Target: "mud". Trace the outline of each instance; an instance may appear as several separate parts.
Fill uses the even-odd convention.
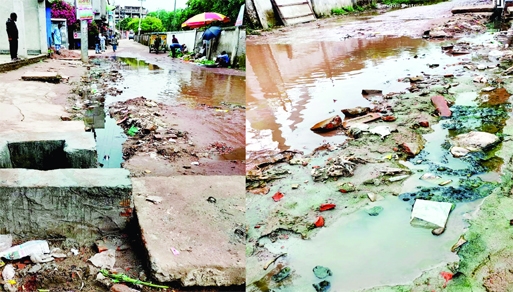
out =
[[[310,76],[284,69],[280,64],[280,54],[286,48],[289,59],[299,58],[309,52],[297,52],[292,45],[266,45],[260,43],[287,42],[287,37],[301,36],[305,27],[317,27],[323,37],[337,29],[321,27],[318,22],[278,30],[252,37],[248,49],[248,119],[263,114],[272,117],[265,125],[255,122],[248,130],[249,157],[247,173],[248,267],[248,282],[250,291],[293,291],[314,283],[310,270],[317,265],[329,266],[333,273],[332,287],[346,291],[366,289],[370,291],[438,291],[444,287],[448,291],[462,291],[471,287],[490,291],[509,284],[506,270],[498,268],[509,263],[510,255],[504,251],[509,244],[507,239],[499,241],[502,248],[489,247],[495,224],[507,229],[509,221],[489,213],[510,190],[509,167],[505,162],[511,159],[511,151],[504,149],[508,138],[492,149],[484,149],[463,158],[454,158],[450,151],[452,137],[475,129],[495,134],[500,138],[509,137],[511,83],[502,77],[509,65],[492,56],[496,50],[503,51],[504,46],[495,42],[490,34],[464,39],[452,39],[453,49],[446,49],[448,43],[434,40],[426,47],[438,46],[440,54],[430,50],[394,50],[396,68],[381,77],[382,84],[375,89],[387,88],[370,103],[353,102],[354,98],[328,97],[318,103],[315,95],[321,84],[339,86],[336,82],[340,77],[334,66],[317,75],[315,69]],[[369,127],[355,134],[340,129],[325,137],[318,149],[302,131],[308,123],[296,122],[297,117],[308,117],[308,105],[317,104],[316,110],[340,107],[339,100],[343,100],[344,108],[373,105],[370,110],[396,118],[369,123]],[[438,239],[428,231],[409,249],[403,245],[412,238],[405,233],[416,230],[407,224],[395,233],[390,231],[398,225],[387,220],[388,213],[406,209],[405,220],[415,198],[452,202],[458,211],[451,213],[448,228]],[[443,32],[445,39],[459,38],[463,34],[488,30],[485,17],[465,15],[431,22],[425,30]],[[441,119],[430,100],[434,95],[443,95],[454,114],[449,118]],[[251,50],[256,48],[274,59],[266,73],[252,63]],[[269,280],[283,267],[291,267],[291,276],[279,283]],[[362,88],[352,88],[366,67],[346,71],[354,83],[345,88],[356,92]],[[276,261],[276,269],[263,271],[260,266],[284,252],[288,255]],[[389,273],[381,268],[391,263],[416,263]],[[451,255],[450,248],[464,232],[468,242]],[[383,245],[392,257],[389,262],[373,265],[382,257]],[[387,230],[402,243],[392,243],[386,235],[379,236],[379,230]],[[325,203],[336,204],[335,209],[320,213],[318,207]],[[438,182],[421,180],[422,174],[432,173],[439,178]],[[325,219],[325,227],[316,229],[313,224],[321,214]],[[390,132],[382,136],[373,134],[372,128],[385,127]],[[277,83],[264,83],[265,75],[278,74]],[[381,213],[371,216],[364,211],[385,205]],[[276,203],[270,198],[278,191],[283,197]],[[371,61],[379,66],[387,63],[379,59],[383,54]],[[343,26],[353,28],[363,25],[356,21]],[[364,258],[374,247],[377,251],[372,258]],[[415,60],[422,60],[425,68],[415,67]],[[374,222],[358,228],[365,218]],[[346,192],[348,183],[354,184],[354,191]],[[408,69],[403,71],[400,64],[409,62]],[[302,147],[306,154],[290,151]],[[399,169],[403,172],[387,172],[382,169]],[[347,267],[342,263],[350,259],[355,261]],[[335,253],[343,258],[329,261]],[[454,27],[455,21],[470,24]],[[362,237],[363,242],[355,245],[356,237]],[[273,86],[281,95],[271,95]],[[500,207],[507,213],[510,207],[506,204]],[[374,19],[380,22],[392,14]],[[344,278],[354,270],[362,272]],[[274,129],[272,136],[266,134],[267,129]],[[430,255],[421,256],[424,250],[430,250]],[[435,254],[442,257],[429,263]],[[290,131],[285,127],[296,121]],[[405,71],[402,77],[392,74]],[[435,11],[424,6],[426,13]],[[478,213],[478,219],[467,221]],[[341,167],[348,171],[332,171]],[[461,50],[467,50],[468,54],[460,55]],[[372,39],[360,44],[372,44]],[[263,154],[282,150],[278,154]],[[341,255],[341,249],[351,254]],[[314,80],[308,88],[309,77]],[[373,284],[368,280],[380,278]],[[324,50],[320,59],[328,55]],[[293,155],[284,159],[286,152]],[[373,36],[375,43],[381,38]],[[259,88],[254,84],[267,84]],[[482,240],[480,232],[487,238]]]
[[[84,119],[83,109],[86,109],[85,119],[103,144],[98,143],[99,153],[99,163],[105,167],[123,167],[129,169],[133,176],[153,175],[216,174],[226,175],[241,174],[244,169],[244,137],[242,125],[245,107],[237,103],[239,95],[234,91],[233,99],[223,97],[226,93],[222,91],[203,93],[201,84],[184,84],[182,88],[171,88],[175,83],[169,80],[161,88],[158,84],[148,85],[151,89],[131,85],[136,73],[147,73],[149,78],[162,78],[166,81],[165,70],[155,65],[128,58],[96,58],[83,79],[83,85],[76,86],[74,90],[81,98],[75,101],[72,114],[73,119]],[[210,82],[219,83],[232,77],[223,77]],[[212,73],[204,73],[208,81],[213,77]],[[129,134],[130,127],[137,132]],[[198,82],[195,75],[192,82]],[[109,113],[105,116],[105,106]],[[136,93],[148,96],[135,96]],[[110,138],[105,134],[110,132]]]

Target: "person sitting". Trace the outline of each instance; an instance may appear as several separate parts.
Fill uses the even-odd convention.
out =
[[[181,45],[182,48],[181,49],[183,54],[187,54],[188,53],[188,49],[186,45],[184,44]]]
[[[216,61],[216,65],[217,63],[219,67],[228,67],[229,65],[230,59],[226,51],[222,51],[220,55],[217,56]]]

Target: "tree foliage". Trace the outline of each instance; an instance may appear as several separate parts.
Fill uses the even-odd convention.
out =
[[[153,16],[147,16],[141,20],[141,31],[142,33],[149,32],[159,32],[164,31],[164,27],[163,27],[161,19],[158,18]],[[138,31],[139,25],[139,18],[131,18],[126,24],[126,28],[134,31],[134,32]]]
[[[223,25],[234,25],[238,15],[240,8],[245,2],[245,0],[188,0],[187,5],[189,6],[184,9],[176,9],[176,11],[170,11],[160,10],[148,13],[148,15],[157,18],[161,20],[164,31],[177,31],[182,29],[181,24],[194,15],[206,12],[217,12],[227,16],[230,18],[230,22]]]
[[[127,17],[129,18],[125,18],[121,21],[117,23],[117,26],[118,30],[128,30],[130,29],[128,25],[132,19],[133,18]]]

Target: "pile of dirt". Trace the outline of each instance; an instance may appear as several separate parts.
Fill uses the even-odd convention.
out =
[[[111,105],[109,112],[111,117],[117,120],[117,124],[123,128],[129,138],[123,145],[123,158],[127,160],[138,152],[153,152],[168,160],[173,161],[182,156],[192,156],[194,152],[194,144],[189,141],[187,132],[169,127],[161,118],[164,105],[147,99],[143,96],[132,99]]]
[[[487,26],[486,26],[489,21],[489,15],[485,14],[458,14],[451,17],[424,33],[424,37],[435,38],[451,38],[460,37],[466,35],[479,33],[483,33],[487,31]]]

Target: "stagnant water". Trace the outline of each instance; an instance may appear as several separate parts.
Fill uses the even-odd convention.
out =
[[[107,71],[114,62],[120,62],[119,70],[123,78],[115,87],[124,91],[119,96],[106,95],[105,107],[86,112],[86,119],[94,125],[96,135],[98,158],[101,167],[108,168],[120,168],[123,161],[122,146],[127,137],[122,128],[117,125],[115,120],[108,115],[108,106],[116,102],[123,101],[136,97],[143,96],[149,99],[171,105],[184,105],[193,107],[202,104],[210,106],[220,106],[222,103],[244,105],[245,91],[245,77],[218,74],[204,70],[179,70],[169,69],[134,58],[113,57],[109,60],[100,60],[100,66]],[[244,151],[234,151],[227,154],[214,157],[219,160],[244,159]]]
[[[308,153],[323,142],[340,143],[347,138],[341,131],[322,135],[310,131],[310,127],[321,120],[340,113],[340,109],[358,106],[369,106],[369,101],[362,97],[361,89],[382,89],[383,93],[403,91],[410,84],[397,81],[409,75],[453,73],[457,76],[464,73],[458,66],[449,66],[462,61],[469,61],[472,55],[452,56],[442,53],[440,43],[404,38],[377,38],[366,40],[359,39],[336,42],[313,43],[308,45],[248,45],[247,98],[247,139],[248,159],[254,151],[295,149],[303,150]],[[286,252],[286,262],[293,272],[290,280],[286,281],[277,291],[314,291],[312,284],[320,282],[311,271],[317,264],[329,267],[333,272],[330,291],[352,291],[386,285],[408,284],[426,270],[458,260],[458,256],[450,251],[451,247],[465,231],[466,225],[463,219],[476,210],[481,200],[456,204],[456,208],[451,212],[445,233],[437,237],[433,236],[429,230],[410,226],[411,205],[395,197],[390,197],[370,204],[385,208],[379,216],[373,217],[361,210],[344,217],[324,228],[310,240],[302,240],[296,237],[274,242],[264,238],[260,243],[275,254]],[[463,171],[475,167],[470,162],[454,158],[443,145],[447,138],[456,134],[454,130],[447,130],[446,120],[432,126],[434,132],[423,136],[427,141],[424,149],[418,157],[403,163],[415,172],[410,178],[404,181],[402,192],[415,192],[421,187],[429,187],[431,183],[418,179],[434,165],[448,166],[452,169]],[[498,181],[501,159],[492,159],[491,164],[482,163],[486,172],[478,176],[487,181]],[[480,95],[474,91],[456,94],[456,106],[476,106]],[[271,208],[272,201],[254,197],[249,202],[260,206],[251,210]],[[458,188],[461,175],[450,173],[441,175],[444,180],[452,179],[450,186]],[[495,127],[478,127],[478,130],[499,131],[504,120],[497,119]],[[435,68],[429,68],[427,64],[440,64]]]

